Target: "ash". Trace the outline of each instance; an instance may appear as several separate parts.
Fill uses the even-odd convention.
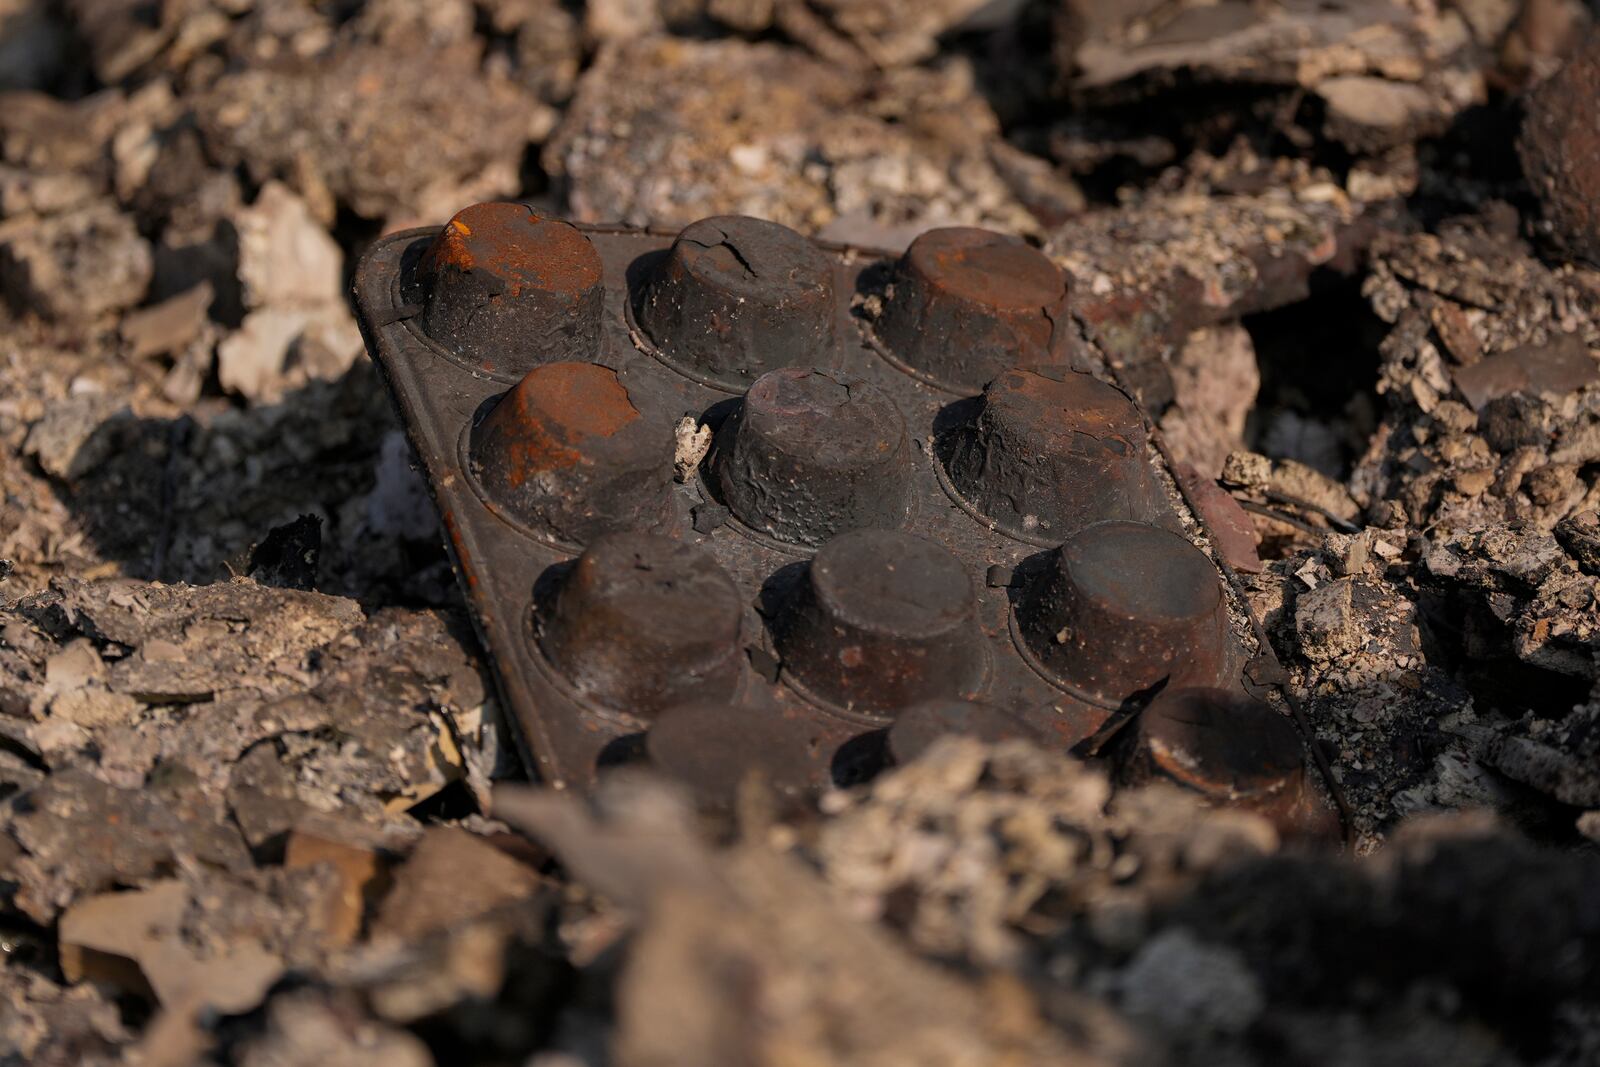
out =
[[[419,0],[0,1],[0,1063],[620,1067],[721,1064],[1429,1064],[1560,1067],[1600,1063],[1600,145],[1600,8],[1574,0],[1013,0]],[[1116,789],[1103,767],[1014,742],[944,738],[914,761],[795,810],[751,780],[732,812],[705,812],[677,784],[625,769],[585,801],[527,785],[421,482],[348,308],[353,261],[374,238],[498,197],[564,217],[677,227],[709,214],[758,214],[826,239],[895,250],[932,225],[979,225],[1024,234],[1070,275],[1077,332],[1136,394],[1204,497],[1215,550],[1237,573],[1347,811],[1346,836],[1286,837],[1264,818],[1163,785]]]

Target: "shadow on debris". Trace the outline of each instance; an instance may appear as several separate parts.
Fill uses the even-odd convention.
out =
[[[354,597],[370,609],[391,604],[458,605],[435,515],[373,367],[363,358],[337,381],[313,381],[272,404],[244,408],[219,406],[171,419],[138,417],[98,399],[67,401],[35,427],[28,448],[95,551],[134,579],[203,584],[249,573],[264,582]]]

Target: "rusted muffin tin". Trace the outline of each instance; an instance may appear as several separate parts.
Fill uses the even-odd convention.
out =
[[[1165,686],[1227,695],[1213,726],[1271,718],[1274,764],[1229,769],[1227,744],[1209,744],[1202,792],[1220,796],[1300,796],[1301,769],[1283,756],[1277,712],[1248,698],[1239,679],[1252,639],[1215,564],[1188,536],[1179,499],[1132,400],[1093,372],[1099,360],[1072,327],[1066,276],[1017,239],[965,228],[930,232],[901,257],[814,242],[773,223],[735,217],[704,219],[676,234],[546,220],[520,204],[481,204],[464,210],[444,228],[396,233],[373,246],[356,275],[358,317],[431,485],[460,577],[531,765],[546,782],[583,787],[611,762],[644,757],[722,800],[748,766],[797,796],[911,756],[943,731],[1033,737],[1062,751],[1124,720]],[[1119,760],[1138,778],[1176,775],[1169,734],[1155,728],[1122,730]]]

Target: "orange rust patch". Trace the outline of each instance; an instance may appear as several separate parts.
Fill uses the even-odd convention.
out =
[[[912,246],[907,255],[914,268],[937,287],[961,299],[1000,310],[1035,310],[1057,304],[1065,295],[1067,281],[1062,271],[1039,251],[1030,246],[978,228],[950,227],[925,233]]]
[[[588,363],[555,363],[535,369],[524,378],[490,415],[502,443],[498,458],[504,465],[504,474],[511,484],[518,485],[542,472],[571,467],[587,461],[583,446],[587,440],[609,438],[641,417],[614,371]]]
[[[458,213],[428,247],[423,267],[432,273],[447,267],[463,272],[484,271],[504,282],[511,297],[520,296],[524,288],[563,293],[579,293],[600,283],[603,270],[599,256],[586,237],[570,225],[538,216],[524,204],[509,202],[488,202],[469,206]]]
[[[1143,421],[1136,407],[1114,388],[1089,375],[1078,372],[1066,372],[1060,381],[1025,370],[1014,369],[998,379],[992,388],[1011,395],[1010,405],[1036,413],[1029,418],[1042,430],[1058,437],[1081,433],[1100,439],[1121,439],[1131,448],[1143,439]]]

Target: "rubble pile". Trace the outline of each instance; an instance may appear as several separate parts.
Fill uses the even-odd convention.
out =
[[[47,1064],[812,1064],[1588,1064],[1600,1058],[1600,32],[1600,5],[1582,0],[340,0],[187,0],[181,3],[0,1],[0,1062]],[[797,806],[751,777],[720,808],[630,766],[584,797],[528,786],[427,492],[350,310],[354,264],[376,238],[500,198],[564,218],[677,228],[708,215],[755,214],[825,240],[898,253],[930,226],[976,225],[1019,234],[1066,272],[1071,339],[1138,399],[1270,656],[1245,669],[1289,694],[1346,835],[1297,832],[1169,785],[1131,786],[1106,770],[1122,719],[1067,758],[1022,740],[944,739],[916,758]]]

